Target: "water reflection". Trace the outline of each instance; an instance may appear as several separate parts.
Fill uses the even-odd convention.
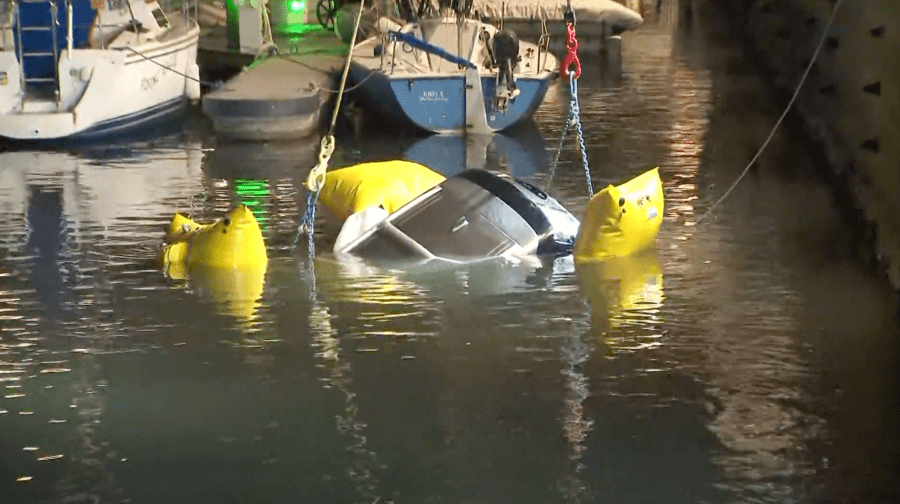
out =
[[[588,488],[584,480],[586,466],[583,461],[588,451],[587,439],[594,425],[589,413],[586,409],[585,402],[591,395],[591,389],[589,379],[584,369],[585,364],[593,351],[593,347],[581,332],[575,331],[565,338],[561,347],[561,361],[565,364],[562,373],[565,378],[565,387],[564,406],[561,419],[565,438],[569,445],[569,465],[558,486],[568,502],[580,502]]]
[[[376,351],[381,344],[395,344],[398,338],[404,339],[436,336],[440,325],[439,308],[428,295],[427,288],[405,278],[401,272],[381,269],[351,258],[339,261],[326,257],[316,259],[315,269],[317,292],[330,307],[342,334],[370,342]]]
[[[171,267],[168,272],[171,278],[178,280],[190,279],[191,284],[199,295],[212,299],[219,311],[224,314],[234,317],[238,323],[237,327],[246,333],[258,332],[260,321],[258,310],[261,306],[265,282],[267,263],[231,268],[223,268],[200,265],[196,265],[183,272]]]
[[[405,330],[406,324],[418,328],[414,287],[389,274],[380,274],[360,263],[337,262],[327,259],[317,259],[312,269],[316,276],[324,276],[328,281],[317,283],[318,291],[310,294],[313,299],[308,318],[312,346],[319,364],[326,372],[324,388],[337,390],[343,397],[344,409],[335,416],[338,435],[349,437],[347,449],[351,456],[351,464],[345,470],[355,489],[354,502],[366,503],[379,501],[381,496],[377,473],[384,468],[377,455],[369,446],[366,432],[367,424],[360,419],[360,410],[353,387],[352,368],[344,341],[348,338],[365,340],[358,351],[378,353],[380,345],[397,343],[397,338],[415,338],[418,333]],[[356,322],[351,324],[341,323],[343,313],[358,313]],[[320,293],[324,301],[314,301]]]
[[[306,173],[304,169],[313,166],[316,162],[320,144],[314,140],[305,141],[248,143],[219,141],[210,153],[205,166],[206,176],[213,180],[218,179],[253,178],[252,179],[277,180],[296,172],[298,181]]]
[[[2,411],[6,421],[0,429],[0,451],[4,454],[3,466],[14,471],[15,479],[0,481],[0,494],[14,502],[91,502],[121,499],[114,475],[121,459],[99,431],[104,421],[106,383],[94,356],[138,346],[123,341],[143,331],[154,332],[159,326],[156,317],[145,319],[139,330],[123,329],[129,313],[119,310],[131,300],[147,299],[153,290],[164,290],[163,285],[148,288],[157,227],[176,205],[185,204],[199,188],[202,153],[199,141],[173,147],[163,142],[148,155],[140,149],[116,146],[67,152],[47,150],[0,152],[0,235],[2,239],[0,265],[3,287],[0,291],[0,376],[5,389],[18,392],[3,394]]]
[[[527,178],[547,169],[549,162],[544,145],[544,138],[536,122],[529,120],[508,131],[487,135],[471,135],[467,136],[447,135],[432,135],[419,139],[406,148],[402,158],[425,165],[446,176],[453,176],[467,169],[478,168],[484,169],[489,167],[502,170],[516,178]]]
[[[104,237],[134,238],[139,235],[138,228],[147,221],[135,216],[144,215],[159,215],[171,211],[173,203],[189,200],[193,194],[202,192],[201,162],[203,154],[200,142],[196,141],[177,147],[160,147],[150,156],[145,157],[139,152],[129,151],[130,155],[105,158],[82,157],[75,153],[52,151],[25,151],[0,153],[0,162],[4,167],[0,188],[8,219],[17,214],[24,214],[32,199],[39,198],[34,204],[42,204],[39,199],[55,198],[41,195],[41,187],[48,187],[48,191],[58,193],[59,216],[70,224],[80,241],[85,233],[100,231]]]
[[[351,455],[351,463],[346,472],[356,491],[354,502],[368,503],[378,501],[380,497],[377,473],[382,467],[378,460],[377,454],[369,448],[366,433],[366,424],[359,419],[359,407],[355,398],[356,394],[352,390],[352,369],[348,359],[342,353],[340,332],[333,329],[329,321],[330,313],[325,306],[318,304],[311,308],[309,319],[313,347],[316,351],[315,355],[321,363],[320,365],[326,370],[325,387],[334,389],[344,396],[344,409],[335,415],[337,433],[349,437],[347,449]]]
[[[590,304],[592,325],[601,333],[605,333],[611,329],[620,329],[625,325],[641,324],[645,327],[651,327],[660,322],[659,313],[665,299],[663,291],[663,276],[657,250],[653,248],[630,256],[610,258],[602,261],[576,263],[576,271],[582,295],[588,299]],[[607,342],[614,347],[625,343],[621,341],[611,341]]]
[[[72,313],[63,304],[63,298],[67,298],[67,294],[76,274],[72,253],[72,231],[63,215],[62,189],[58,187],[30,186],[30,196],[28,200],[26,219],[27,233],[24,253],[32,256],[29,266],[29,275],[30,285],[34,288],[50,323]]]
[[[564,282],[575,272],[573,258],[568,255],[559,257],[540,257],[502,258],[458,264],[435,260],[423,263],[371,261],[344,255],[337,259],[318,259],[316,268],[317,276],[323,273],[329,282],[319,287],[331,297],[358,299],[376,303],[394,302],[407,303],[425,292],[439,293],[442,297],[471,296],[483,297],[547,289]],[[400,292],[408,292],[404,297]]]

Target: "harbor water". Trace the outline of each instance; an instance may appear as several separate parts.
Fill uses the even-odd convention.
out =
[[[335,261],[329,248],[340,226],[322,205],[316,223],[316,260],[311,264],[296,231],[306,204],[303,182],[318,153],[318,140],[270,144],[218,142],[197,110],[169,130],[145,132],[112,144],[0,151],[0,503],[567,503],[896,502],[900,495],[900,324],[896,293],[855,253],[854,238],[806,146],[789,128],[781,128],[746,178],[701,224],[697,221],[723,195],[763,143],[785,104],[750,65],[714,10],[695,10],[689,20],[665,7],[623,38],[623,74],[611,75],[587,59],[579,85],[581,116],[594,188],[627,179],[658,165],[665,185],[666,214],[655,249],[638,256],[586,266],[560,260],[383,270]],[[558,80],[531,122],[505,135],[466,140],[386,131],[377,121],[368,121],[361,136],[341,135],[330,168],[403,156],[452,175],[467,166],[509,173],[541,186],[580,217],[589,198],[574,129],[566,138],[556,170],[550,170],[569,104],[567,84]],[[249,205],[262,226],[269,253],[268,269],[241,277],[166,278],[154,259],[174,211],[211,220],[239,202]]]

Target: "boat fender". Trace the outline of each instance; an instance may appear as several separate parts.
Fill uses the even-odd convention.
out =
[[[189,61],[186,68],[185,87],[185,94],[190,101],[198,101],[201,97],[201,89],[200,82],[199,67],[196,62]]]
[[[323,201],[332,213],[342,220],[346,220],[349,216],[370,207],[381,206],[389,215],[416,197],[444,181],[446,177],[420,164],[402,160],[364,163],[328,172],[324,184],[320,190],[319,199]]]
[[[657,168],[654,168],[618,186],[610,185],[593,196],[590,200],[574,243],[573,254],[576,261],[591,261],[626,256],[651,247],[654,243],[663,218],[664,200],[662,185]]]

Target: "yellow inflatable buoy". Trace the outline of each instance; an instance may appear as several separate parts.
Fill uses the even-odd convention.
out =
[[[259,224],[247,205],[240,205],[232,210],[221,220],[208,224],[200,224],[180,214],[174,214],[166,239],[167,243],[161,253],[160,260],[171,277],[183,277],[186,270],[196,265],[221,268],[235,268],[264,265],[267,263],[267,253]]]
[[[256,311],[263,292],[268,259],[264,241],[258,222],[246,204],[232,209],[222,220],[202,225],[176,212],[171,222],[166,238],[166,244],[162,250],[159,259],[167,274],[172,278],[180,280],[189,279],[200,290],[207,293],[217,304],[221,312],[234,317],[247,329],[252,328],[252,323],[256,318]]]
[[[390,214],[418,196],[444,181],[446,177],[420,164],[402,160],[389,161],[364,163],[328,172],[323,185],[320,190],[319,197],[333,213],[342,220],[368,207],[380,205]]]
[[[573,255],[576,262],[591,261],[626,256],[650,247],[654,243],[662,221],[664,205],[662,185],[657,168],[654,168],[618,186],[610,185],[592,197],[579,228],[573,250]]]

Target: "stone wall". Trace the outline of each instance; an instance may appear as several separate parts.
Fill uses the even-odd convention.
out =
[[[900,290],[900,0],[842,0],[824,45],[796,102],[794,118],[822,156],[822,162],[844,201],[856,216],[864,232],[859,234],[859,243],[887,273],[893,286]],[[772,79],[788,96],[793,93],[826,27],[837,0],[712,0],[728,11],[735,35],[743,38]]]

